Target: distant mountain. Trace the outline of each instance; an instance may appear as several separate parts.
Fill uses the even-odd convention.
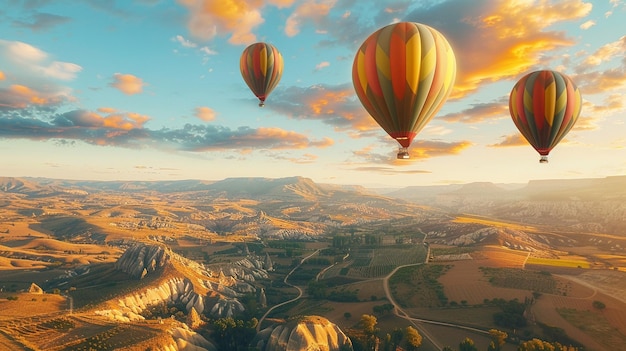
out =
[[[221,192],[230,197],[240,197],[249,198],[268,197],[285,199],[290,198],[294,200],[301,199],[308,199],[331,196],[334,192],[332,189],[318,185],[308,178],[300,177],[291,177],[274,179],[266,178],[228,178],[224,180],[213,183],[207,190],[215,192]]]
[[[521,190],[527,197],[535,199],[575,199],[596,200],[619,199],[626,200],[626,176],[612,176],[610,177],[602,178],[559,180],[533,180],[528,183],[527,187]]]

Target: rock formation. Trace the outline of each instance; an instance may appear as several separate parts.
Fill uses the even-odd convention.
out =
[[[299,350],[316,351],[339,351],[347,348],[352,350],[352,344],[350,339],[340,330],[338,326],[323,317],[317,316],[305,316],[288,322],[284,324],[271,327],[260,332],[253,342],[254,346],[263,351],[295,351]]]
[[[42,294],[44,293],[43,289],[36,284],[34,283],[32,283],[29,288],[28,291],[28,293],[35,294]]]
[[[115,262],[115,268],[128,274],[134,278],[141,279],[150,273],[166,265],[170,259],[170,255],[163,246],[155,245],[136,244],[127,249],[121,257]]]

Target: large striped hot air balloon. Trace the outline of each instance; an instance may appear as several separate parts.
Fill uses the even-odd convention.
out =
[[[259,100],[259,106],[263,107],[267,97],[277,85],[281,78],[283,69],[283,61],[282,56],[278,50],[272,45],[267,43],[260,42],[249,45],[243,52],[240,58],[240,71],[245,82]]]
[[[400,144],[398,158],[409,158],[408,148],[414,138],[434,116],[440,109],[449,96],[456,77],[456,62],[453,50],[443,35],[433,28],[423,24],[411,22],[400,22],[383,27],[369,36],[360,47],[354,59],[352,72],[353,82],[356,93],[364,107],[377,123],[393,138]]]
[[[552,70],[541,70],[527,74],[518,81],[510,93],[509,108],[512,119],[518,129],[525,138],[541,156],[540,163],[547,163],[549,153],[563,138],[575,124],[580,114],[582,105],[582,97],[580,91],[570,78],[563,74]]]

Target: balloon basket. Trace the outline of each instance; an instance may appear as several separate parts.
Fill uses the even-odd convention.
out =
[[[541,156],[540,160],[538,161],[541,163],[548,163],[548,156]]]
[[[410,159],[410,156],[407,148],[399,148],[397,155],[397,159]]]
[[[264,107],[265,106],[264,102],[259,102],[258,106],[260,107]]]

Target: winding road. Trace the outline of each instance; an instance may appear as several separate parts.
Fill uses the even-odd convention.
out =
[[[320,248],[309,255],[301,259],[299,263],[286,275],[283,281],[286,285],[296,288],[298,291],[298,296],[292,299],[273,306],[267,310],[265,314],[260,318],[256,327],[256,331],[259,332],[262,323],[267,316],[275,309],[282,306],[298,300],[303,296],[303,292],[301,288],[295,285],[288,283],[288,279],[291,274],[297,269],[308,259],[318,253],[320,252]]]

